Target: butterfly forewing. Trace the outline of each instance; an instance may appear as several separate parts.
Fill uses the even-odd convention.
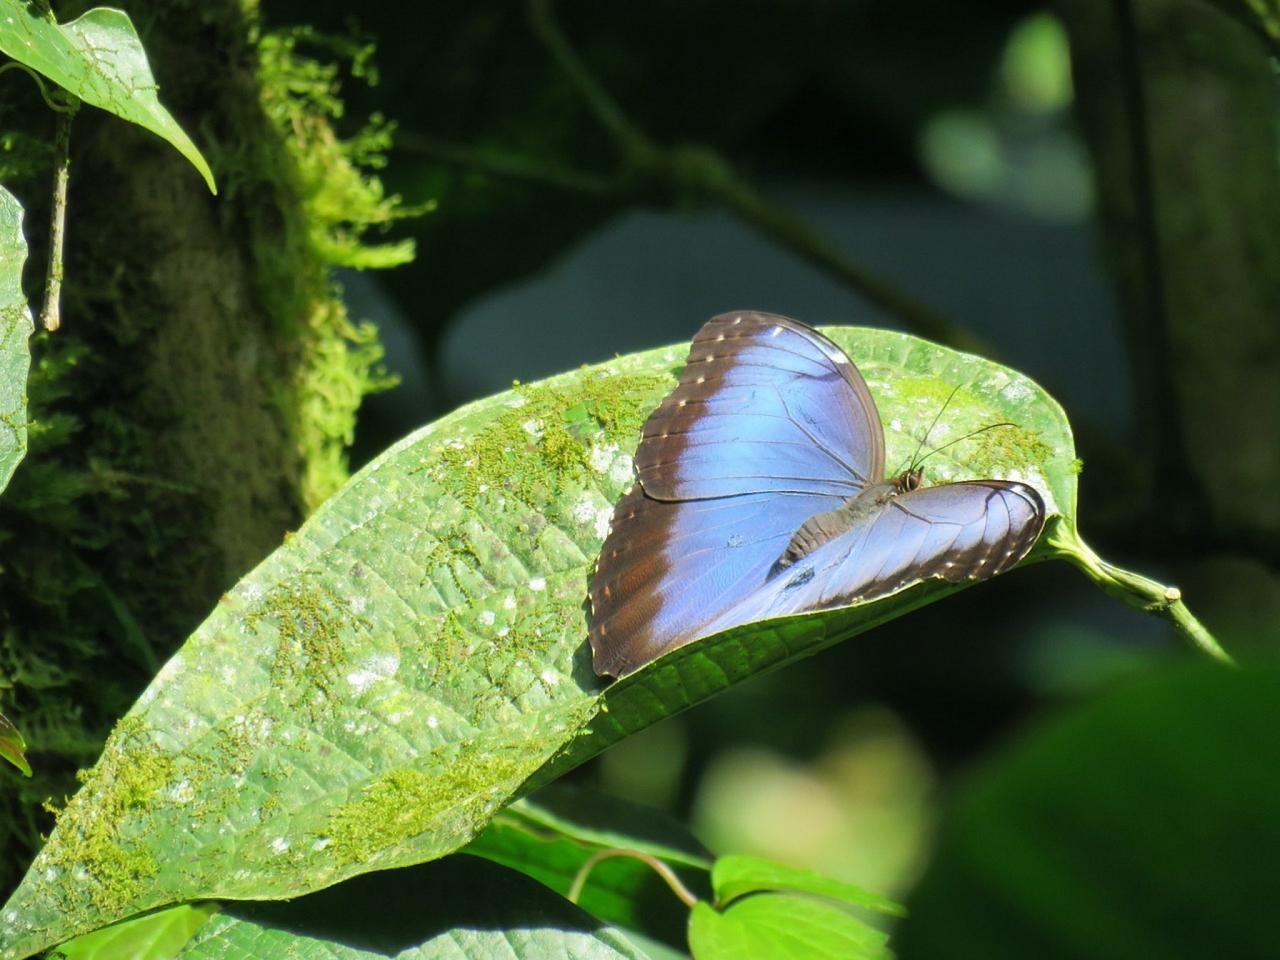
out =
[[[694,339],[679,385],[646,422],[636,457],[637,478],[651,499],[687,500],[765,492],[811,493],[845,498],[883,477],[884,461],[883,433],[874,403],[860,374],[840,349],[817,331],[788,318],[764,313],[746,312],[720,315],[707,323]]]

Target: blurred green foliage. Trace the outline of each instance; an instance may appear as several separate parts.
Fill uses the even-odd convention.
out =
[[[1093,701],[1031,727],[966,780],[943,826],[933,864],[909,902],[910,916],[895,941],[902,960],[939,957],[1024,958],[1033,955],[1051,960],[1207,957],[1262,958],[1274,956],[1280,923],[1273,906],[1273,866],[1280,854],[1280,743],[1274,734],[1280,721],[1280,674],[1274,667],[1247,672],[1200,665],[1145,675]]]

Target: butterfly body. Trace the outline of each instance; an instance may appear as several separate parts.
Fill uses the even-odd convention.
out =
[[[983,480],[924,486],[918,466],[885,480],[883,429],[872,397],[856,367],[833,342],[802,323],[770,314],[747,312],[713,317],[694,339],[680,383],[647,420],[636,456],[638,484],[619,501],[591,585],[591,641],[597,673],[623,676],[675,647],[743,623],[885,596],[922,579],[985,579],[1016,564],[1036,540],[1045,520],[1044,504],[1033,487],[1013,481]]]
[[[917,489],[922,481],[922,471],[908,470],[891,481],[877,483],[864,489],[847,500],[838,508],[813,515],[798,529],[775,566],[775,572],[790,566],[822,545],[848,532],[858,525],[867,521],[884,508],[892,498]]]

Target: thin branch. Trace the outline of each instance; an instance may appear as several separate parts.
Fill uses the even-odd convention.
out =
[[[60,300],[63,277],[63,257],[70,162],[69,147],[71,123],[75,112],[76,100],[71,110],[58,113],[54,155],[54,176],[51,202],[49,248],[44,301],[40,316],[41,325],[48,331],[56,331],[60,326]]]
[[[552,14],[550,0],[530,0],[528,8],[530,21],[535,33],[547,48],[561,69],[584,97],[598,121],[614,137],[627,161],[635,165],[656,159],[660,151],[647,136],[633,123],[620,106],[587,68],[560,29]]]
[[[1150,133],[1150,112],[1135,0],[1112,0],[1120,60],[1121,91],[1129,121],[1132,192],[1137,224],[1141,298],[1135,318],[1141,330],[1129,341],[1139,387],[1145,394],[1140,403],[1143,430],[1151,435],[1153,462],[1151,477],[1157,489],[1151,499],[1162,503],[1162,511],[1193,515],[1204,511],[1201,490],[1188,488],[1194,484],[1193,474],[1184,467],[1188,460],[1183,434],[1179,431],[1181,398],[1173,380],[1169,334],[1170,322],[1161,231],[1158,187]]]
[[[476,170],[493,175],[581,193],[607,195],[620,192],[623,183],[617,178],[603,177],[592,173],[571,169],[555,163],[538,160],[502,151],[450,143],[411,132],[407,131],[397,134],[397,148],[464,168]]]
[[[784,207],[767,201],[745,180],[725,164],[722,176],[713,182],[709,193],[749,225],[808,262],[831,275],[872,304],[898,320],[908,331],[962,350],[992,358],[995,353],[992,347],[939,311],[909,294],[847,256],[819,231]]]
[[[989,357],[995,355],[990,346],[945,316],[845,255],[833,242],[786,208],[770,202],[713,150],[695,147],[659,148],[633,121],[586,66],[554,20],[551,0],[528,0],[529,18],[534,31],[588,106],[595,118],[614,140],[622,156],[624,175],[605,178],[484,151],[421,140],[420,145],[442,159],[513,177],[591,193],[622,192],[625,183],[642,192],[656,186],[677,205],[688,201],[719,204],[768,239],[800,256],[899,321],[910,332]]]

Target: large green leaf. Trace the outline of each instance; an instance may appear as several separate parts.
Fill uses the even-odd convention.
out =
[[[918,584],[881,601],[743,627],[677,651],[611,687],[593,675],[585,637],[585,589],[615,501],[632,483],[631,457],[642,421],[669,390],[687,349],[680,346],[624,357],[472,404],[404,439],[369,465],[228,595],[156,679],[116,730],[17,892],[0,914],[0,957],[16,958],[133,913],[180,900],[290,897],[369,871],[436,858],[468,842],[500,806],[630,733],[757,673],[807,654],[959,588],[936,581]],[[1034,384],[1013,371],[897,333],[838,327],[827,332],[861,364],[886,420],[889,463],[905,461],[955,385],[961,385],[931,443],[1006,419],[1021,427],[980,433],[930,461],[931,477],[1019,476],[1037,485],[1053,512],[1072,514],[1075,494],[1072,439],[1061,409]]]
[[[911,913],[894,938],[902,960],[940,957],[991,960],[1106,960],[1276,957],[1280,936],[1280,917],[1275,908],[1276,870],[1280,849],[1280,670],[1238,671],[1201,663],[1194,669],[1147,677],[1035,727],[972,779],[944,823],[935,859],[909,903]]]
[[[0,185],[0,492],[6,487],[14,471],[25,455],[27,447],[27,381],[30,362],[29,339],[34,329],[32,317],[21,284],[27,249],[22,230],[22,208],[16,199]]]
[[[81,100],[145,128],[169,142],[198,169],[211,191],[217,193],[213,175],[203,155],[157,98],[157,86],[139,38],[126,12],[109,8],[94,8],[76,20],[60,26],[51,16],[38,13],[40,5],[26,0],[0,0],[0,51],[50,79]]]
[[[461,855],[427,866],[358,878],[326,891],[288,903],[234,906],[205,925],[179,957],[184,960],[446,960],[645,960],[647,955],[619,934],[533,881],[501,867]]]

